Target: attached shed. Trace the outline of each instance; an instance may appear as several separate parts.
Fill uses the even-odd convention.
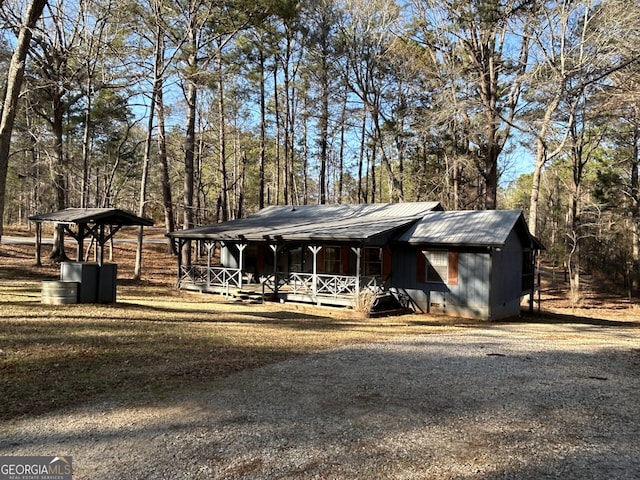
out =
[[[494,320],[520,315],[522,297],[533,295],[536,253],[544,248],[540,242],[529,233],[523,214],[518,210],[466,211],[431,212],[396,239],[392,247],[393,270],[400,275],[394,275],[394,287],[410,298],[416,309],[420,311]]]

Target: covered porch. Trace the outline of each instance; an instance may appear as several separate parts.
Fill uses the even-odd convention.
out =
[[[307,206],[271,206],[245,218],[168,233],[182,254],[179,259],[177,284],[179,288],[231,295],[238,291],[255,290],[265,300],[306,302],[320,305],[353,306],[372,295],[382,297],[391,285],[391,259],[390,242],[429,212],[443,208],[437,201],[400,204],[321,205]]]
[[[198,241],[194,248],[204,250],[206,259],[201,257],[200,263],[179,264],[177,286],[181,289],[213,293],[229,296],[248,295],[255,299],[277,301],[295,301],[319,305],[352,306],[364,291],[382,295],[388,291],[390,274],[385,267],[390,263],[381,247],[311,245],[289,244],[274,245],[202,241]],[[184,242],[178,239],[178,248],[184,248]]]

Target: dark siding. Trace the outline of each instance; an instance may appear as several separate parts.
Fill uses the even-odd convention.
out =
[[[497,319],[520,315],[520,305],[522,289],[522,259],[523,251],[521,243],[514,229],[508,237],[504,247],[499,251],[493,252],[492,293],[492,319]]]
[[[417,247],[397,246],[393,248],[392,285],[398,289],[410,295],[412,299],[422,312],[441,313],[479,318],[488,318],[489,282],[489,253],[484,249],[473,251],[461,251],[453,250],[450,259],[449,284],[445,285],[420,281],[424,276],[424,257],[420,251],[429,247]],[[452,271],[452,260],[454,261],[457,256],[457,271]]]

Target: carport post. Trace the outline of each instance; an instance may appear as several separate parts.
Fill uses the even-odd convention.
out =
[[[79,222],[78,229],[76,241],[77,241],[76,260],[78,262],[83,262],[84,252],[83,248],[84,246],[84,230],[85,224]]]
[[[42,232],[42,222],[35,222],[35,247],[36,245],[35,257],[36,265],[41,267],[41,254]]]

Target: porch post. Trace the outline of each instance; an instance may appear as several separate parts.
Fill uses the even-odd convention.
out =
[[[212,251],[215,250],[215,246],[216,242],[215,241],[211,242],[206,241],[205,245],[207,249],[207,286],[210,287],[211,285],[211,261]]]
[[[241,289],[243,285],[244,260],[244,253],[243,253],[247,246],[247,244],[239,244],[237,245],[239,252],[239,265],[240,273],[239,278],[239,288]]]
[[[181,282],[181,275],[182,259],[182,255],[179,253],[177,256],[178,263],[177,282],[177,287],[180,288]],[[178,252],[182,252],[183,244],[183,240],[180,238],[178,238],[177,241]]]
[[[277,256],[278,246],[276,243],[275,245],[271,244],[269,245],[273,252],[273,262],[274,268],[273,272],[274,276],[274,292],[277,299],[279,284],[277,277]]]
[[[356,254],[356,286],[355,288],[356,298],[359,298],[360,292],[360,278],[361,256],[361,248],[359,247],[352,247],[352,251]]]
[[[312,283],[312,292],[313,298],[317,303],[317,286],[318,282],[317,267],[317,255],[323,247],[320,246],[308,246],[313,255],[313,260]]]

